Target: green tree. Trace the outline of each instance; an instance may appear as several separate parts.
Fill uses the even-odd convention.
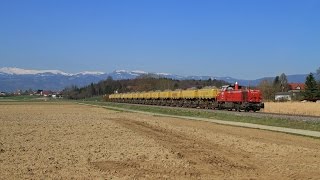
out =
[[[310,73],[306,78],[305,84],[306,86],[306,90],[312,90],[316,89],[317,85],[316,81],[314,77],[313,73]]]
[[[96,91],[95,87],[93,83],[92,84],[91,82],[90,87],[88,94],[89,97],[92,96],[96,95]]]
[[[318,87],[319,92],[320,90],[320,66],[316,71],[316,80],[319,80],[317,81]]]
[[[305,89],[304,95],[305,99],[311,100],[315,100],[318,95],[317,84],[317,83],[314,77],[313,73],[311,73],[306,77],[305,86],[306,86]]]
[[[273,87],[275,92],[280,92],[281,90],[281,85],[280,81],[279,76],[276,76],[273,82]]]

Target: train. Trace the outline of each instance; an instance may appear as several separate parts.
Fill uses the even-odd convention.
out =
[[[184,90],[178,89],[174,90],[156,91],[141,92],[123,93],[118,93],[110,94],[106,99],[111,102],[125,103],[142,104],[150,105],[167,106],[183,107],[192,108],[215,109],[220,109],[240,111],[255,111],[253,112],[259,111],[264,108],[264,104],[262,100],[262,95],[260,90],[252,89],[245,87],[241,86],[237,83],[234,84],[222,86],[221,89],[214,87],[206,87],[201,89],[197,89],[193,88]]]

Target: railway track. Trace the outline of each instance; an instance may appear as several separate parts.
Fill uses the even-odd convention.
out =
[[[167,106],[151,105],[141,104],[121,103],[113,102],[111,103],[119,104],[123,104],[135,106],[155,107],[158,107],[170,109],[178,109],[185,110],[185,109],[197,111],[212,112],[219,113],[230,114],[238,116],[243,116],[258,117],[266,117],[291,120],[301,121],[316,122],[320,122],[320,116],[297,115],[287,114],[268,113],[266,112],[241,112],[235,111],[221,110],[205,109],[197,108],[179,107]]]

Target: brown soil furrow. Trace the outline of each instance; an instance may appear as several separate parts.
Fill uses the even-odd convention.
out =
[[[248,158],[249,154],[230,149],[227,150],[220,147],[219,145],[204,141],[195,137],[186,134],[168,130],[164,128],[158,126],[154,126],[147,123],[134,120],[130,119],[116,118],[111,119],[117,123],[133,131],[153,139],[167,149],[179,159],[184,160],[189,165],[187,171],[191,174],[196,176],[207,175],[220,175],[231,176],[239,173],[240,172],[249,174],[257,168],[251,164]]]

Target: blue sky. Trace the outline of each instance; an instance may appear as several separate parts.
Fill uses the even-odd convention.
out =
[[[221,1],[215,0],[107,0],[53,0],[26,0],[0,0],[0,67],[13,67],[37,69],[57,69],[69,72],[77,72],[87,70],[109,72],[117,69],[140,70],[151,72],[164,72],[183,75],[198,75],[231,76],[238,78],[252,79],[267,76],[274,76],[283,72],[287,74],[299,74],[314,71],[320,66],[320,1],[316,0],[273,0],[233,0]]]

